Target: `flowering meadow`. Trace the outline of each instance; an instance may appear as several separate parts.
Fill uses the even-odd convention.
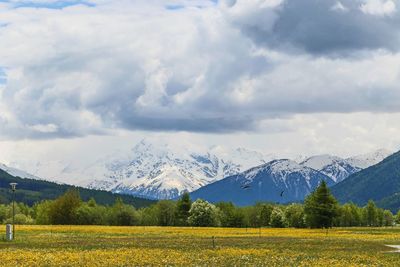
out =
[[[395,253],[385,244],[400,244],[400,229],[395,227],[387,228],[336,228],[327,230],[255,228],[242,229],[232,228],[124,227],[96,226],[16,226],[16,239],[12,242],[0,241],[0,266],[7,266],[400,266],[400,253]]]

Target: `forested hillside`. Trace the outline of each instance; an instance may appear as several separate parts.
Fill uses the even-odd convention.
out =
[[[332,192],[341,203],[349,202],[353,202],[359,205],[365,205],[370,200],[374,200],[381,207],[390,209],[394,211],[398,210],[400,206],[400,152],[397,152],[375,165],[352,175],[342,182],[332,187]]]
[[[138,208],[147,206],[156,202],[155,201],[146,199],[139,198],[127,195],[122,195],[104,191],[87,189],[68,185],[63,185],[45,181],[21,178],[12,176],[6,172],[0,169],[0,203],[7,203],[11,201],[12,197],[9,183],[14,182],[18,183],[16,194],[16,201],[31,205],[41,200],[50,199],[54,199],[65,193],[69,189],[78,189],[82,200],[87,201],[91,198],[95,199],[97,203],[104,205],[112,205],[117,197],[121,198],[126,204],[130,204]]]

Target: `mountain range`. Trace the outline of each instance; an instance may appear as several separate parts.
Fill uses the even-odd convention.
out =
[[[352,175],[342,182],[336,185],[331,188],[332,192],[339,201],[343,203],[351,201],[359,205],[364,205],[371,199],[378,203],[379,206],[390,209],[395,212],[397,212],[400,206],[400,152],[397,152],[377,164],[363,170]]]
[[[29,165],[13,164],[12,168],[0,164],[1,169],[16,176],[34,179],[41,179],[90,188],[154,199],[174,199],[184,192],[204,191],[203,187],[228,181],[237,179],[240,187],[243,183],[252,184],[246,191],[246,195],[254,195],[250,199],[258,199],[256,190],[286,191],[284,198],[275,199],[271,197],[271,201],[280,200],[285,201],[298,200],[313,189],[316,183],[322,179],[328,181],[330,185],[343,181],[350,175],[379,162],[391,153],[385,150],[380,150],[369,154],[357,156],[345,159],[329,155],[321,155],[309,157],[296,157],[297,162],[293,160],[277,160],[275,155],[262,153],[244,148],[228,149],[216,145],[207,149],[200,148],[183,142],[175,143],[144,139],[127,152],[118,152],[98,159],[89,164],[81,166],[68,162],[57,161],[45,162],[36,162]],[[254,175],[255,179],[248,179],[248,173],[254,173],[258,170],[260,174]],[[274,188],[267,189],[267,184],[274,184]],[[27,171],[19,171],[20,168]]]
[[[311,191],[317,187],[323,179],[331,186],[335,184],[334,180],[320,172],[314,169],[299,164],[290,160],[284,159],[282,160],[275,160],[257,167],[251,169],[239,174],[231,176],[211,184],[205,186],[191,193],[193,199],[201,198],[211,202],[230,201],[238,205],[251,205],[257,202],[262,201],[276,202],[285,203],[302,201]]]
[[[119,193],[129,194],[152,199],[172,199],[187,191],[193,191],[203,186],[273,159],[273,155],[264,154],[243,148],[231,149],[226,149],[220,146],[214,146],[208,149],[198,148],[185,143],[174,143],[147,139],[140,142],[127,152],[117,152],[98,159],[89,164],[81,166],[70,162],[57,161],[43,162],[32,162],[28,164],[14,163],[13,167],[26,170],[33,175],[20,175],[29,178],[33,176],[46,180]]]
[[[327,155],[322,155],[318,156],[313,156],[300,163],[303,166],[308,167],[318,171],[332,179],[334,183],[338,183],[342,181],[348,177],[352,174],[358,172],[363,168],[360,165],[352,164],[350,159],[343,159],[335,156]],[[361,164],[365,164],[364,162]]]
[[[193,199],[201,198],[212,202],[229,201],[239,205],[251,205],[259,201],[267,201],[281,203],[298,202],[303,201],[306,196],[310,193],[324,180],[329,186],[340,185],[348,179],[365,168],[378,163],[388,156],[391,153],[383,149],[375,152],[346,159],[343,159],[335,156],[327,155],[312,156],[300,162],[296,162],[288,159],[275,160],[251,169],[247,171],[231,176],[203,187],[191,193]],[[350,191],[352,187],[347,187]]]

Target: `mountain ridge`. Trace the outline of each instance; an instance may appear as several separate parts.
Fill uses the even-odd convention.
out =
[[[16,202],[22,202],[28,205],[32,205],[43,200],[54,199],[65,193],[66,191],[71,189],[78,190],[82,199],[87,202],[90,198],[94,198],[97,203],[104,205],[111,205],[115,202],[117,198],[121,198],[126,204],[131,204],[137,208],[149,206],[154,203],[154,201],[127,195],[116,194],[109,192],[84,188],[63,184],[59,184],[42,180],[31,179],[13,176],[0,168],[0,203],[9,203],[12,199],[10,187],[9,183],[14,182],[18,184],[15,196]]]
[[[307,159],[300,164],[319,171],[323,173],[333,179],[337,183],[342,181],[352,174],[357,172],[362,169],[351,164],[348,160],[340,158],[335,156],[327,155],[316,155],[318,156],[313,156]]]
[[[128,151],[118,151],[106,156],[101,157],[81,166],[77,165],[72,162],[55,161],[47,162],[38,162],[31,165],[32,175],[27,172],[20,172],[31,178],[70,184],[87,188],[103,190],[118,193],[128,194],[153,199],[172,199],[187,191],[192,192],[204,186],[233,175],[238,174],[252,167],[268,163],[278,157],[272,154],[266,154],[244,148],[228,149],[221,146],[213,146],[208,148],[192,146],[184,142],[166,142],[161,140],[144,139]],[[345,159],[329,155],[319,155],[308,157],[297,157],[298,163],[307,167],[311,167],[329,177],[336,182],[340,182],[352,174],[360,170],[355,164],[366,166],[380,160],[386,154],[385,150],[379,150],[372,153]],[[13,168],[14,173],[18,173],[17,168]],[[351,162],[355,162],[352,166]]]
[[[193,199],[201,198],[211,202],[230,201],[238,205],[244,206],[253,204],[260,201],[276,202],[280,203],[295,202],[302,201],[304,197],[317,187],[321,180],[325,180],[329,185],[333,185],[334,181],[329,177],[316,170],[301,165],[291,160],[285,159],[274,160],[265,164],[252,168],[246,171],[205,186],[195,191],[190,194]],[[221,195],[219,192],[225,192]]]
[[[345,180],[332,187],[332,192],[341,203],[351,201],[359,205],[365,205],[369,200],[373,200],[377,202],[382,202],[387,207],[395,205],[398,207],[400,206],[400,152],[396,152],[379,163],[352,175]]]

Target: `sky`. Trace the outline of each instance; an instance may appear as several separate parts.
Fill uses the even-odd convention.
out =
[[[115,150],[133,147],[140,140],[147,137],[180,140],[205,146],[244,147],[287,157],[294,155],[331,154],[346,156],[369,152],[381,148],[400,150],[400,0],[187,0],[67,0],[0,0],[0,162],[8,163],[22,159],[40,160],[59,159],[86,160]]]

